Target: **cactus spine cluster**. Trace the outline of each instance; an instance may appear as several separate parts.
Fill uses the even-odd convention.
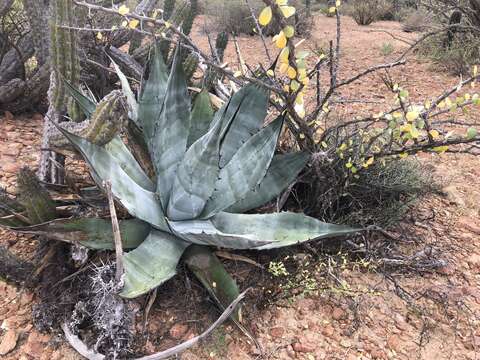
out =
[[[18,196],[17,198],[20,204],[25,208],[27,217],[33,225],[53,220],[57,217],[55,204],[47,190],[42,187],[35,173],[28,168],[24,166],[17,175],[17,192]]]
[[[66,92],[64,80],[70,82],[73,86],[78,87],[80,75],[80,67],[79,58],[77,54],[77,36],[74,30],[65,28],[65,26],[75,26],[75,20],[73,10],[73,2],[70,0],[55,0],[52,7],[51,34],[51,50],[52,68],[55,79],[55,86],[52,99],[53,105],[58,112],[62,112],[66,111],[71,119],[76,122],[84,121],[83,114],[78,105]]]

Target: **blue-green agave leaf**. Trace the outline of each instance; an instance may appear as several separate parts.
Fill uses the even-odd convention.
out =
[[[216,228],[210,220],[191,220],[189,221],[172,221],[168,223],[172,232],[182,239],[188,242],[200,245],[204,245],[215,246],[224,248],[239,249],[249,249],[267,245],[271,242],[252,235],[232,234],[223,232]]]
[[[163,208],[167,208],[168,202],[178,165],[185,155],[189,128],[190,114],[190,99],[188,93],[186,80],[181,61],[179,49],[177,49],[173,63],[162,109],[159,119],[155,125],[154,136],[152,140],[151,153],[157,176],[157,192],[160,196]]]
[[[134,250],[123,256],[125,271],[125,283],[120,295],[126,298],[135,298],[157,287],[172,277],[176,274],[176,267],[183,253],[190,244],[170,234],[163,232],[153,230],[142,244]]]
[[[107,150],[65,130],[58,126],[59,129],[80,152],[91,168],[93,177],[99,187],[103,186],[102,182],[107,180],[111,181],[111,186],[113,194],[127,210],[131,215],[149,223],[156,228],[163,230],[168,230],[163,211],[158,201],[156,194],[145,189],[139,185],[121,168],[116,159]]]
[[[219,151],[221,139],[222,123],[218,122],[215,126],[193,144],[187,151],[176,172],[175,178],[170,197],[167,212],[168,218],[175,221],[194,219],[198,217],[204,208],[207,201],[213,193],[215,185],[219,172]]]
[[[59,219],[44,223],[30,226],[17,227],[12,230],[18,232],[45,236],[49,239],[66,242],[73,244],[78,244],[92,249],[101,250],[114,250],[112,224],[111,220],[107,219],[91,218],[70,218],[66,219]],[[119,226],[122,242],[125,249],[135,248],[143,242],[150,232],[151,226],[147,223],[137,219],[119,220]]]
[[[239,289],[235,281],[227,271],[221,262],[211,249],[205,246],[192,245],[186,250],[183,258],[188,267],[207,290],[211,296],[223,312],[239,295]],[[238,309],[232,316],[235,320],[239,321]]]
[[[96,103],[86,96],[80,91],[77,89],[65,79],[64,78],[64,82],[67,90],[70,95],[78,104],[88,119],[91,115],[92,115],[96,108]]]
[[[149,75],[142,85],[141,93],[139,97],[138,116],[138,123],[140,127],[142,127],[146,143],[150,146],[154,136],[155,126],[161,112],[168,82],[168,70],[164,62],[162,54],[157,44],[154,48],[154,53],[149,64]]]
[[[222,145],[220,153],[220,166],[223,167],[232,159],[235,154],[243,145],[247,141],[256,133],[260,130],[263,125],[267,112],[269,94],[255,85],[247,85],[234,94],[231,99],[230,104],[225,106],[229,106],[224,117],[228,119],[233,116],[235,117]]]
[[[283,118],[279,117],[267,126],[250,138],[238,151],[227,165],[220,170],[219,177],[215,185],[215,189],[210,199],[208,200],[204,210],[201,215],[202,218],[208,218],[241,200],[253,189],[255,189],[265,176],[273,157],[278,138],[280,134],[283,122]]]
[[[301,153],[293,153],[278,155],[274,156],[266,175],[259,185],[255,189],[250,191],[244,198],[226,209],[225,212],[238,213],[242,213],[259,207],[265,204],[281,194],[295,179],[300,172],[305,166],[309,158],[309,154]]]
[[[109,154],[115,158],[119,166],[139,185],[145,189],[149,191],[154,192],[156,187],[152,180],[147,176],[132,154],[128,148],[119,136],[115,136],[109,143],[103,146]]]
[[[187,143],[187,147],[189,147],[196,141],[201,137],[208,132],[209,128],[214,116],[214,111],[210,101],[210,97],[207,90],[203,90],[196,96],[191,114],[189,134]]]
[[[129,108],[129,118],[133,120],[136,124],[138,119],[138,105],[134,94],[131,88],[127,78],[116,63],[110,58],[118,77],[119,77],[122,88],[123,93],[126,97]]]
[[[257,247],[258,250],[265,250],[289,246],[312,240],[351,234],[363,230],[360,228],[355,228],[348,226],[325,223],[313,218],[300,213],[287,212],[267,214],[234,214],[222,212],[214,216],[211,220],[215,227],[224,232],[252,237],[270,241],[271,243]]]

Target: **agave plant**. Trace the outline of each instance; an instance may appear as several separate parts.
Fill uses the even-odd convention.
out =
[[[308,155],[301,153],[274,155],[283,123],[282,115],[264,126],[268,105],[269,93],[253,85],[247,85],[235,94],[215,113],[207,92],[198,93],[192,106],[181,62],[176,57],[169,72],[160,53],[156,51],[150,63],[148,76],[144,81],[137,101],[123,74],[117,69],[129,107],[129,117],[142,132],[156,175],[154,179],[149,177],[118,135],[103,146],[58,127],[90,166],[92,178],[101,189],[105,181],[111,182],[112,193],[134,219],[121,221],[120,228],[124,249],[134,249],[124,255],[125,275],[121,297],[132,298],[144,294],[174,276],[178,262],[187,249],[186,262],[220,303],[227,303],[235,297],[236,287],[208,247],[264,250],[288,246],[315,239],[341,235],[357,231],[350,227],[328,224],[300,213],[287,212],[263,214],[242,214],[262,205],[276,197],[291,184],[308,161]],[[108,220],[94,219],[58,219],[42,224],[15,228],[21,231],[40,232],[54,239],[79,243],[94,249],[113,249],[112,232]],[[88,118],[95,113],[97,104],[77,91],[70,89]],[[223,288],[223,293],[212,288]]]

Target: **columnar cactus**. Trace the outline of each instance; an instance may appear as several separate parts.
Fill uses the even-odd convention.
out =
[[[225,50],[228,44],[229,38],[228,32],[225,31],[221,32],[217,35],[215,46],[217,56],[219,61],[222,62],[224,57]]]
[[[17,175],[17,195],[18,193],[17,201],[25,208],[28,219],[34,224],[46,222],[54,219],[57,217],[55,204],[48,192],[41,186],[39,181],[34,172],[26,167],[21,169]]]
[[[118,135],[128,120],[125,99],[121,91],[113,91],[103,99],[97,106],[91,118],[90,125],[85,130],[83,136],[91,142],[100,146],[104,145],[110,142],[114,137]]]
[[[74,86],[78,86],[80,75],[80,66],[77,51],[77,37],[74,30],[63,28],[66,26],[75,26],[73,10],[73,4],[71,0],[55,0],[52,7],[51,34],[51,50],[52,68],[55,79],[55,86],[52,97],[53,105],[58,112],[67,112],[70,118],[74,121],[79,122],[84,120],[83,114],[76,103],[67,93],[65,89],[64,80],[66,80]]]
[[[81,123],[75,123],[71,122],[64,125],[70,132],[87,139],[91,142],[97,145],[102,146],[108,143],[119,134],[127,123],[128,117],[127,105],[124,97],[121,91],[112,91],[97,105],[88,120]],[[60,149],[70,148],[70,142],[66,139],[64,135],[57,131],[52,137],[50,141],[53,148]]]

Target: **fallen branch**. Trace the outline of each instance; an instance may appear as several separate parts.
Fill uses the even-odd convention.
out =
[[[244,298],[249,289],[248,289],[242,293],[229,305],[218,319],[206,330],[201,334],[176,346],[161,352],[135,359],[136,360],[161,360],[169,358],[178,354],[197,344],[201,340],[205,338],[209,335],[219,326],[226,321]],[[90,360],[104,360],[105,356],[90,349],[75,335],[71,332],[66,323],[65,322],[62,326],[66,339],[73,348],[80,354]]]

